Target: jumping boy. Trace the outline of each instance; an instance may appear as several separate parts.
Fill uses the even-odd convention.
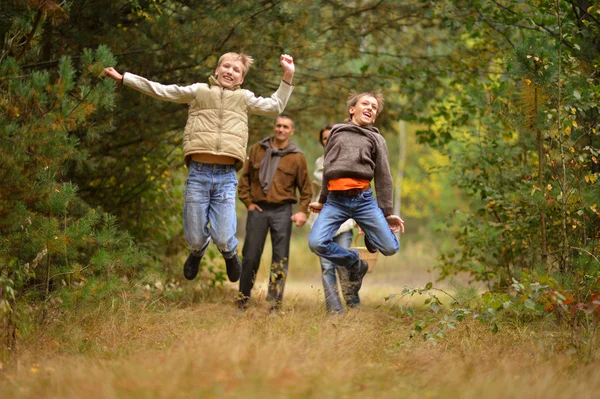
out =
[[[243,54],[230,52],[221,56],[213,76],[209,77],[209,83],[195,83],[189,86],[163,85],[130,73],[119,74],[114,68],[105,68],[104,75],[153,98],[189,105],[188,117],[183,136],[183,147],[185,162],[189,170],[185,188],[185,199],[183,213],[184,229],[190,253],[184,265],[183,272],[186,279],[192,280],[197,276],[201,259],[211,239],[224,257],[229,281],[236,282],[241,275],[241,262],[237,254],[235,199],[237,182],[236,173],[244,164],[248,139],[248,113],[270,116],[280,115],[285,108],[293,89],[292,82],[295,70],[293,58],[286,54],[281,55],[280,62],[284,72],[279,88],[268,98],[257,97],[251,92],[240,87],[253,61],[252,57]]]
[[[349,270],[350,291],[357,295],[361,287],[363,278],[368,270],[368,264],[359,258],[357,250],[343,248],[333,240],[334,234],[346,220],[352,218],[364,232],[366,248],[373,253],[378,250],[385,256],[394,255],[399,249],[399,244],[394,234],[399,231],[404,232],[404,221],[393,213],[392,203],[393,183],[388,160],[388,152],[385,139],[373,125],[376,118],[383,109],[383,96],[378,92],[366,92],[364,93],[351,93],[347,105],[349,116],[347,123],[335,124],[331,130],[325,150],[322,190],[319,200],[309,205],[309,210],[319,214],[309,235],[309,247],[317,255]],[[377,200],[373,195],[370,184],[374,178]]]

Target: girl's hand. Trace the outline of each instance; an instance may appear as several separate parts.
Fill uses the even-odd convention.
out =
[[[309,204],[308,208],[310,212],[316,213],[318,214],[323,208],[323,204],[319,202],[313,202]]]

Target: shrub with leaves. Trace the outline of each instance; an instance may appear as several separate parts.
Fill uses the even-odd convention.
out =
[[[95,50],[85,50],[79,59],[77,68],[69,57],[62,57],[55,68],[45,71],[24,69],[17,56],[27,59],[27,53],[15,52],[8,46],[0,60],[0,187],[0,329],[4,347],[14,350],[20,321],[29,305],[36,303],[49,303],[57,288],[87,281],[95,276],[128,275],[145,260],[145,254],[138,249],[129,235],[118,230],[115,217],[89,207],[78,195],[78,187],[66,178],[70,169],[79,167],[88,155],[78,144],[88,136],[112,129],[110,122],[94,119],[97,110],[112,109],[114,98],[114,83],[99,76],[105,66],[114,64],[114,58],[106,47],[101,46]],[[12,27],[16,42],[25,30],[19,28],[17,17]]]
[[[487,292],[479,295],[476,289],[463,287],[454,281],[452,285],[456,293],[452,295],[445,290],[434,288],[430,281],[424,288],[404,287],[401,293],[388,295],[385,299],[389,312],[397,312],[397,315],[411,317],[414,321],[414,328],[410,336],[414,337],[419,336],[434,343],[442,339],[452,330],[456,329],[459,323],[469,319],[477,320],[489,326],[491,332],[496,333],[504,323],[519,324],[537,322],[547,323],[555,332],[554,336],[562,341],[557,348],[568,353],[578,353],[584,358],[598,345],[597,336],[600,320],[600,271],[592,275],[581,275],[574,283],[572,289],[567,289],[560,285],[557,280],[549,276],[536,276],[524,275],[520,281],[514,278],[509,293],[497,293]]]

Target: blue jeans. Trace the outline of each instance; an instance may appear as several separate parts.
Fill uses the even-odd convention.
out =
[[[385,256],[391,256],[399,250],[399,243],[389,226],[382,211],[378,205],[371,189],[354,196],[348,196],[330,192],[322,210],[317,218],[309,235],[309,248],[319,256],[328,260],[337,265],[343,266],[350,270],[359,266],[359,256],[358,251],[344,248],[333,240],[334,234],[345,221],[350,218],[354,219],[374,246]]]
[[[355,307],[360,303],[360,299],[358,295],[352,296],[348,289],[348,270],[342,266],[337,266],[325,258],[320,258],[326,308],[330,312],[343,313],[343,308],[338,291],[338,287],[337,276],[339,276],[343,296],[348,306]],[[334,237],[332,241],[345,248],[349,248],[351,244],[353,236],[352,229],[341,233]]]
[[[189,249],[197,256],[203,255],[211,239],[227,260],[235,255],[238,242],[235,236],[237,224],[235,206],[237,182],[235,165],[207,164],[191,161],[185,187],[185,199],[183,213],[185,234]]]

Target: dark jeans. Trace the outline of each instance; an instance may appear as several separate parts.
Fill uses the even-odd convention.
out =
[[[242,273],[240,280],[240,297],[239,304],[243,306],[248,302],[260,264],[260,260],[263,252],[267,234],[270,230],[272,245],[272,256],[267,301],[274,302],[274,306],[280,305],[283,298],[283,293],[287,275],[292,223],[291,219],[292,213],[292,204],[276,204],[258,203],[263,212],[256,210],[248,212],[246,227],[246,234],[243,249]]]

